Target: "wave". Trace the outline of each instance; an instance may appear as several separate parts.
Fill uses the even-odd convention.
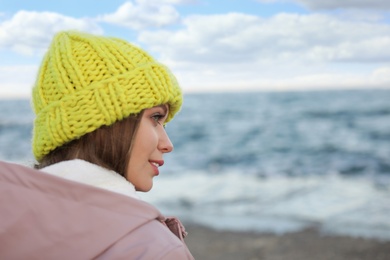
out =
[[[376,185],[374,181],[366,178],[347,178],[339,175],[327,176],[293,177],[280,176],[274,177],[265,177],[249,176],[238,171],[217,175],[204,172],[193,172],[183,175],[175,174],[171,175],[167,174],[156,179],[153,190],[147,194],[139,194],[143,199],[155,205],[168,215],[177,215],[186,221],[210,226],[214,228],[237,230],[253,230],[280,233],[292,232],[310,227],[316,227],[328,233],[375,238],[385,240],[390,240],[390,206],[388,202],[390,198],[390,177],[381,183],[381,189]]]
[[[378,117],[389,116],[390,114],[390,109],[383,108],[379,108],[381,109],[364,111],[354,110],[349,110],[327,111],[309,111],[304,113],[305,116],[310,118],[327,119],[339,119],[343,120],[348,119],[362,117]]]

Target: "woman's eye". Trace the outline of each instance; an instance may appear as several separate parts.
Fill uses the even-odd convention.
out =
[[[162,124],[162,122],[165,117],[165,115],[160,114],[156,114],[151,117],[156,123],[161,124]]]

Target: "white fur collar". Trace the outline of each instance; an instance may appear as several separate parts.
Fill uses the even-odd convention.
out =
[[[75,160],[63,161],[40,169],[44,172],[73,181],[105,189],[110,191],[115,192],[135,198],[139,199],[136,193],[134,185],[127,181],[124,177],[113,171],[104,168],[86,161],[78,159],[73,159]]]

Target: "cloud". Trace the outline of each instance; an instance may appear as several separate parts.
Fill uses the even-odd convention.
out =
[[[298,2],[306,6],[311,9],[315,10],[328,9],[350,8],[359,9],[376,9],[381,10],[386,9],[390,9],[390,1],[386,0],[331,0],[295,0]]]
[[[37,74],[38,66],[32,65],[16,65],[14,66],[0,66],[0,97],[29,97],[32,87],[32,85]]]
[[[102,29],[95,22],[90,19],[78,19],[51,12],[41,12],[19,11],[9,20],[4,21],[0,23],[0,49],[10,49],[17,52],[30,55],[38,52],[42,52],[47,46],[51,40],[53,34],[61,30],[74,29],[100,34],[102,33]]]
[[[213,73],[215,74],[207,74],[211,71],[194,69],[198,72],[193,74],[189,71],[177,71],[176,74],[183,89],[187,92],[201,92],[252,91],[274,91],[297,90],[347,89],[389,88],[390,84],[390,78],[389,76],[390,68],[379,68],[373,71],[362,73],[347,72],[343,71],[337,72],[324,72],[318,71],[315,73],[306,73],[291,75],[286,74],[281,70],[278,77],[268,77],[254,71],[248,71],[242,75],[236,75],[227,73],[223,74]]]
[[[390,9],[390,1],[386,0],[258,0],[256,1],[265,3],[286,2],[293,2],[301,4],[312,10],[327,10],[344,8],[361,9],[369,9],[386,10]]]
[[[193,4],[198,2],[198,0],[136,0],[136,2],[144,4],[169,4],[173,5],[188,4]]]
[[[130,2],[126,2],[118,8],[116,12],[111,14],[106,14],[99,17],[98,20],[136,30],[140,30],[145,28],[156,27],[161,27],[166,26],[177,23],[180,19],[180,15],[179,14],[174,7],[169,4],[173,3],[177,4],[184,1],[175,0],[155,1],[138,0],[134,3]]]
[[[281,62],[295,60],[305,62],[377,62],[390,61],[390,25],[365,22],[346,21],[330,16],[319,14],[306,15],[290,14],[279,14],[267,19],[251,15],[236,13],[230,13],[225,15],[191,16],[183,20],[185,28],[174,31],[163,30],[157,31],[145,31],[140,33],[139,41],[147,45],[154,51],[161,53],[163,59],[172,60],[177,62],[216,63]]]
[[[286,88],[290,86],[310,86],[314,87],[337,86],[344,87],[348,85],[359,86],[367,84],[378,86],[383,86],[384,82],[390,83],[389,77],[380,81],[371,74],[372,70],[390,63],[390,25],[378,23],[343,20],[338,17],[321,14],[300,15],[282,13],[266,19],[258,16],[239,13],[230,13],[221,15],[197,16],[189,16],[183,20],[183,27],[174,31],[163,30],[153,31],[144,31],[139,34],[138,40],[151,51],[161,54],[159,59],[170,66],[187,87],[196,89],[213,88],[220,86],[225,89],[233,85],[252,88]]]
[[[382,67],[380,68],[379,68],[374,71],[373,72],[371,76],[371,81],[374,82],[378,82],[378,81],[382,83],[383,85],[388,84],[389,84],[390,80],[390,67]]]

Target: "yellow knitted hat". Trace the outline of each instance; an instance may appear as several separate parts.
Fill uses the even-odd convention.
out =
[[[57,147],[76,139],[99,128],[104,125],[110,125],[133,114],[137,114],[144,109],[163,104],[169,104],[170,110],[167,122],[179,111],[182,103],[182,94],[179,86],[175,78],[167,67],[157,62],[144,51],[121,39],[98,36],[72,31],[58,33],[54,38],[49,49],[44,58],[33,91],[32,99],[36,118],[34,122],[33,141],[33,154],[39,160]]]

